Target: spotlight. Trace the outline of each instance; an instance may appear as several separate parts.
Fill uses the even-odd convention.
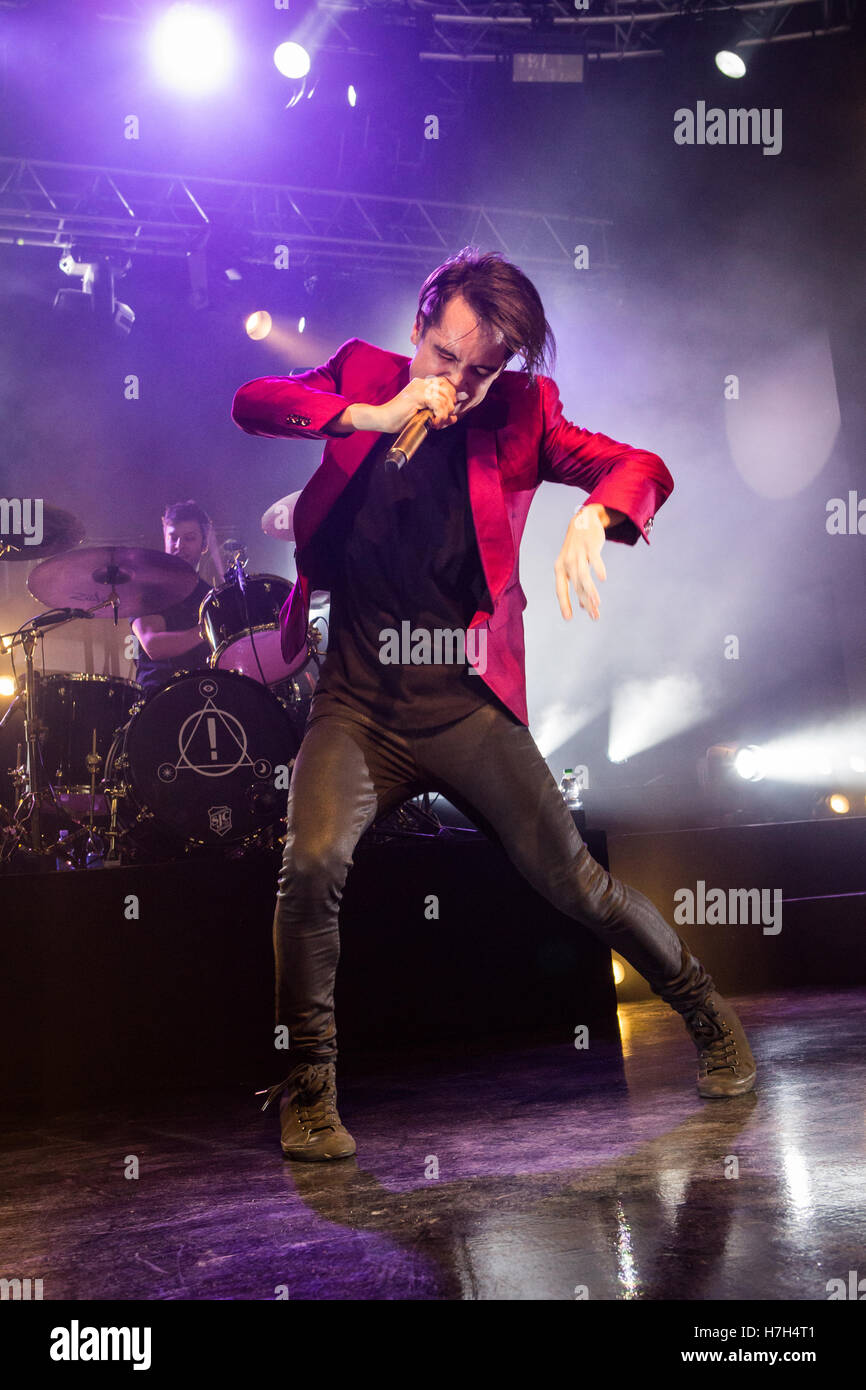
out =
[[[128,260],[123,266],[114,265],[108,256],[98,256],[91,260],[77,259],[71,248],[60,258],[59,267],[67,276],[81,279],[81,289],[66,288],[57,291],[53,304],[55,310],[94,320],[101,325],[111,324],[118,334],[128,335],[135,321],[135,314],[129,306],[117,300],[114,292],[116,276],[125,274],[131,264]]]
[[[758,746],[750,745],[738,750],[734,758],[734,768],[738,775],[745,780],[756,782],[762,780],[765,775],[765,762],[762,750]]]
[[[625,978],[625,971],[621,961],[614,956],[612,959],[612,971],[615,985],[621,984]]]
[[[202,6],[183,3],[172,6],[157,23],[152,33],[151,46],[154,63],[166,83],[177,90],[197,95],[215,90],[224,82],[231,65],[231,36],[223,20]]]
[[[272,328],[272,318],[268,311],[260,310],[254,312],[248,316],[245,322],[245,330],[250,338],[257,342],[267,338]]]
[[[746,66],[740,55],[728,50],[720,50],[715,55],[715,64],[719,71],[727,77],[734,79],[742,78],[746,72]]]
[[[279,72],[287,78],[296,80],[304,77],[310,72],[311,62],[309,54],[301,45],[294,42],[284,42],[277,47],[274,53],[274,62]]]
[[[301,334],[305,331],[306,324],[306,320],[304,316],[301,316],[298,321],[297,328],[298,333]]]
[[[826,798],[826,803],[828,807],[833,813],[841,815],[848,814],[851,808],[848,798],[843,793],[833,793]]]
[[[357,92],[354,85],[350,84],[347,89],[347,100],[350,107],[354,108],[357,104]]]
[[[14,679],[10,676],[0,677],[0,697],[9,697],[15,695],[16,691],[16,685]]]

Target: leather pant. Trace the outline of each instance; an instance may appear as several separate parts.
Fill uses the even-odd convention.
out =
[[[288,827],[273,925],[276,972],[276,1022],[289,1028],[291,1062],[335,1060],[334,984],[340,949],[338,918],[343,889],[358,839],[374,820],[424,790],[438,790],[492,839],[498,841],[518,870],[541,895],[617,952],[651,983],[674,979],[682,967],[680,938],[645,896],[615,878],[592,858],[577,829],[556,782],[526,726],[492,703],[440,729],[420,732],[393,731],[370,720],[362,722],[333,701],[317,714],[315,700],[293,770],[288,799]]]

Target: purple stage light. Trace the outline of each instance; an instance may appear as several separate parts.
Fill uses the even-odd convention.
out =
[[[201,6],[183,3],[172,6],[157,23],[152,33],[151,47],[154,62],[164,81],[175,89],[195,95],[203,94],[217,89],[226,78],[231,66],[232,43],[231,34],[222,18]]]
[[[288,41],[279,45],[274,52],[274,62],[279,72],[286,77],[295,80],[305,77],[310,72],[311,62],[309,53],[300,45],[294,42]]]

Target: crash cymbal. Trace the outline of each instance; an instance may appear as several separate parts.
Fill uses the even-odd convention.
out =
[[[196,571],[179,557],[148,549],[105,545],[74,550],[44,561],[33,570],[28,579],[28,586],[32,595],[50,607],[72,607],[89,608],[108,599],[114,588],[118,598],[118,616],[127,619],[164,611],[192,593],[197,583]],[[109,605],[93,616],[113,618],[113,608]]]
[[[43,503],[41,511],[42,537],[38,544],[30,543],[30,537],[6,535],[0,538],[0,559],[7,561],[30,561],[67,551],[81,542],[85,535],[85,527],[72,513]]]

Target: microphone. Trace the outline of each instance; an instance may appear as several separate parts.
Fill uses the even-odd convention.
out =
[[[422,407],[404,427],[385,457],[385,466],[400,469],[409,461],[427,436],[433,416],[433,410]]]
[[[245,573],[244,568],[247,558],[247,549],[243,542],[233,539],[224,541],[222,548],[223,552],[232,555],[232,562],[229,568],[234,570],[240,593],[245,594]]]
[[[90,619],[93,615],[88,611],[78,608],[61,608],[52,610],[42,615],[35,617],[29,621],[28,626],[34,629],[39,629],[63,623],[75,619]]]

